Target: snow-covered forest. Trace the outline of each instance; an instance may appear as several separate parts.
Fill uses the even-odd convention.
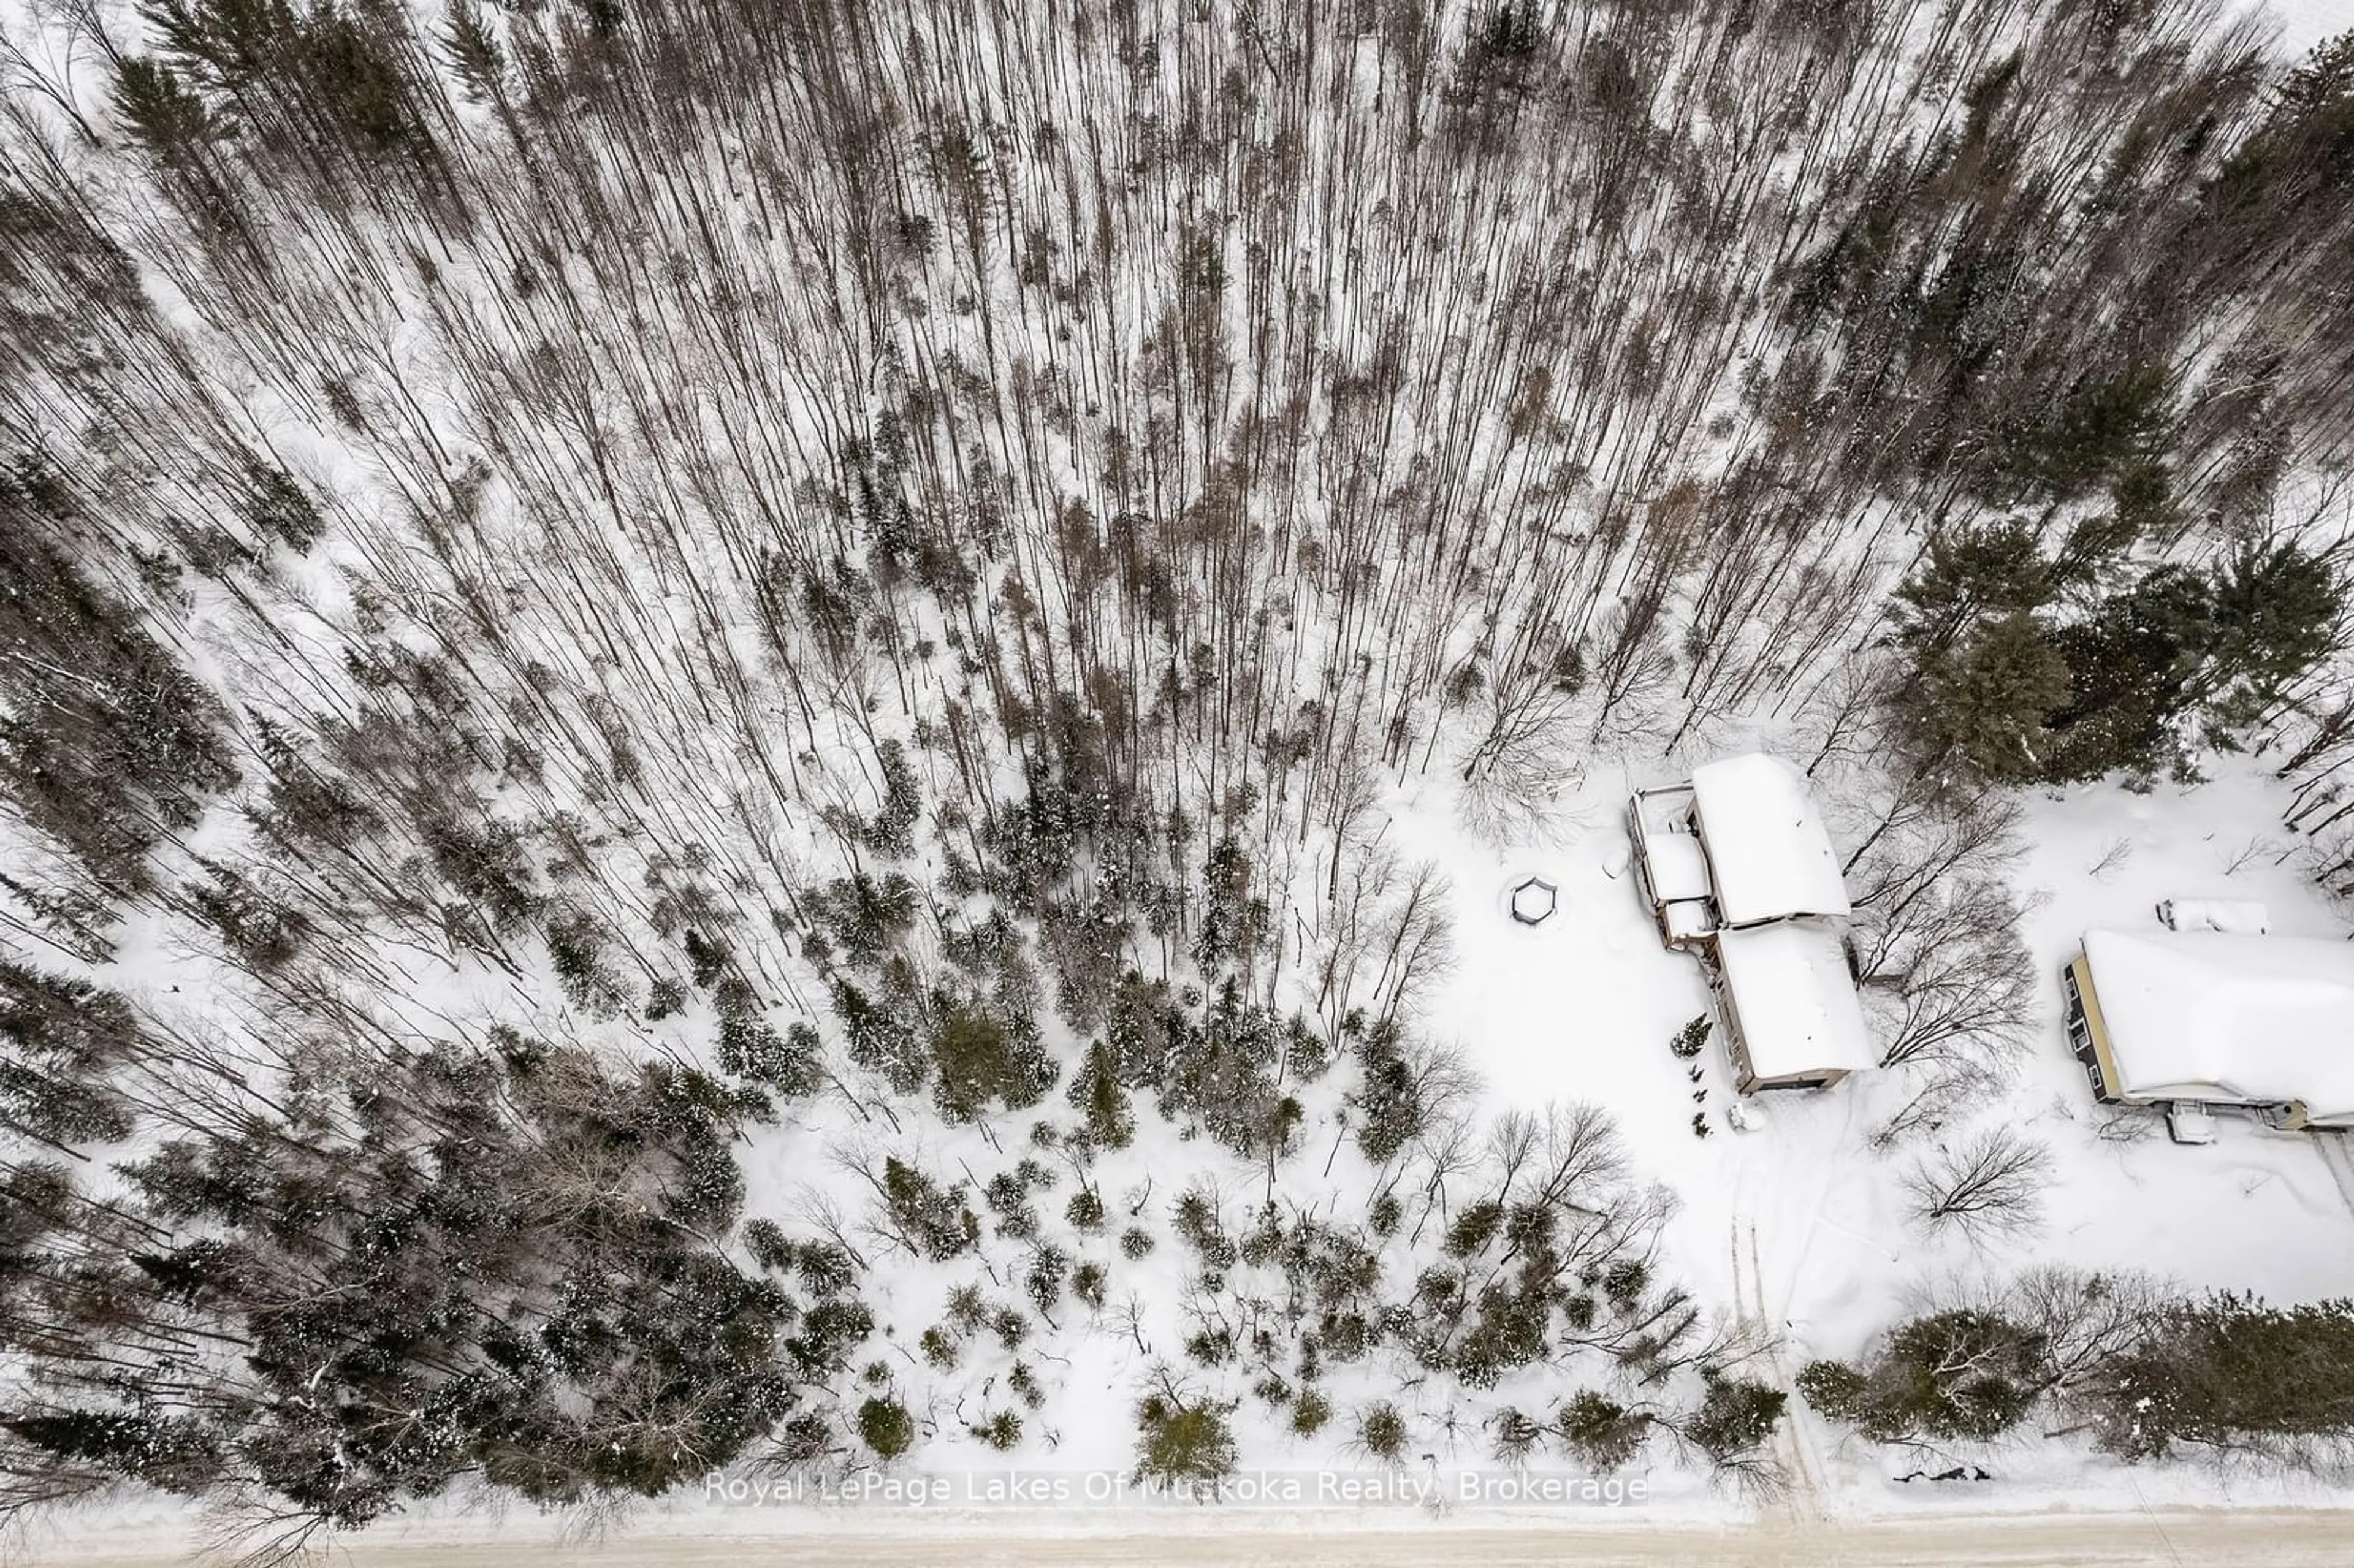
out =
[[[1603,761],[1659,774],[1759,736],[1833,789],[1859,906],[1858,972],[1888,981],[1889,1148],[1993,1081],[2040,1026],[1999,858],[2026,793],[2104,779],[2179,783],[2248,755],[2279,782],[2274,833],[2326,893],[2353,891],[2354,34],[2296,58],[2218,0],[19,0],[0,9],[0,1510],[31,1510],[134,1484],[231,1505],[278,1545],[470,1485],[564,1506],[695,1485],[714,1468],[1046,1460],[1082,1425],[1150,1477],[1201,1479],[1269,1454],[1394,1464],[1430,1449],[1712,1469],[1770,1494],[1789,1379],[1763,1316],[1682,1284],[1659,1235],[1676,1201],[1596,1104],[1492,1107],[1424,1005],[1456,954],[1443,872],[1389,842],[1401,794],[1442,800],[1469,842],[1546,842],[1563,790]],[[2093,1285],[2038,1274],[1857,1363],[1809,1366],[1796,1392],[1873,1434],[1977,1433],[2062,1390],[2112,1453],[2162,1457],[2168,1436],[2116,1414],[2198,1354],[2200,1303],[2137,1339]],[[2291,1445],[2354,1430],[2352,1357],[2293,1432],[2274,1399],[2180,1443]],[[1928,1224],[1973,1156],[2032,1188],[2032,1150],[1923,1156]],[[2011,1367],[2002,1397],[1906,1381],[1907,1354]],[[2345,1313],[2269,1326],[2351,1344]]]

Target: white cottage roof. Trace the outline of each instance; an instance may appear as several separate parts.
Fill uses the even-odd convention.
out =
[[[1645,834],[1643,844],[1653,890],[1662,904],[1710,897],[1712,888],[1709,866],[1698,838],[1688,832],[1657,832]]]
[[[2188,931],[2094,931],[2084,934],[2084,949],[2120,1081],[2112,1087],[2133,1098],[2180,1098],[2261,1104],[2302,1101],[2314,1122],[2354,1124],[2354,943],[2340,940]]]
[[[1794,920],[1718,933],[1716,942],[1718,960],[1754,1075],[1768,1079],[1868,1069],[1878,1064],[1838,933],[1818,920]]]
[[[1713,874],[1715,895],[1723,923],[1733,927],[1797,915],[1844,916],[1850,909],[1838,857],[1800,773],[1787,763],[1764,753],[1752,753],[1702,765],[1692,772],[1692,788],[1701,833]]]

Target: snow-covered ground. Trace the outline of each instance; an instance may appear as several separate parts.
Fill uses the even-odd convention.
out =
[[[2317,43],[2354,27],[2354,6],[2346,0],[2260,0],[2246,8],[2269,15],[2280,26],[2279,43],[2284,52],[2299,56]]]
[[[1992,1249],[1922,1237],[1899,1184],[1902,1172],[1941,1136],[1925,1133],[1883,1153],[1869,1145],[1893,1086],[1861,1076],[1826,1093],[1771,1095],[1744,1102],[1754,1129],[1729,1131],[1730,1075],[1715,1040],[1702,1056],[1710,1138],[1693,1134],[1694,1090],[1668,1040],[1710,1004],[1696,961],[1663,948],[1628,871],[1622,806],[1629,788],[1668,781],[1671,768],[1596,768],[1566,809],[1557,847],[1500,853],[1461,836],[1437,803],[1400,813],[1394,840],[1407,853],[1437,858],[1452,876],[1458,966],[1429,1006],[1428,1027],[1464,1044],[1498,1108],[1584,1098],[1610,1109],[1643,1172],[1670,1185],[1681,1205],[1668,1232],[1669,1269],[1712,1306],[1759,1317],[1785,1337],[1785,1372],[1820,1357],[1851,1357],[1935,1280],[1998,1276],[2038,1262],[2155,1273],[2190,1289],[2243,1289],[2279,1301],[2354,1295],[2354,1191],[2341,1189],[2325,1152],[2332,1135],[2275,1132],[2224,1116],[2212,1146],[2177,1147],[2157,1124],[2134,1142],[2100,1135],[2106,1117],[2064,1044],[2058,974],[2088,926],[2156,927],[2154,904],[2168,896],[2261,899],[2282,935],[2345,936],[2347,927],[2302,872],[2280,822],[2280,794],[2261,762],[2223,758],[2210,783],[2137,793],[2109,784],[2031,798],[2015,890],[2029,909],[2024,933],[2036,963],[2041,1026],[2007,1091],[1947,1134],[2007,1124],[2049,1144],[2055,1164],[2041,1230]],[[2218,1476],[2185,1466],[2119,1467],[2022,1445],[2012,1470],[1972,1497],[1999,1506],[2100,1505],[2129,1491],[2184,1503],[2228,1496],[2354,1501],[2354,1491]],[[1794,1403],[1814,1505],[1842,1513],[1921,1506],[1923,1489],[1893,1483],[1887,1457],[1818,1424]],[[1509,888],[1532,873],[1559,885],[1557,915],[1533,929],[1508,917]]]
[[[1889,1086],[1862,1075],[1830,1091],[1748,1100],[1752,1130],[1730,1130],[1723,1113],[1734,1099],[1718,1042],[1702,1054],[1702,1103],[1668,1041],[1710,1004],[1695,959],[1664,949],[1628,873],[1623,805],[1628,789],[1673,779],[1672,764],[1597,765],[1560,810],[1552,845],[1498,852],[1461,831],[1444,787],[1397,801],[1384,843],[1405,859],[1436,859],[1449,875],[1457,965],[1428,998],[1424,1026],[1465,1048],[1492,1111],[1584,1099],[1610,1110],[1639,1177],[1664,1181],[1679,1200],[1660,1265],[1712,1309],[1759,1320],[1785,1340],[1767,1372],[1784,1379],[1818,1356],[1851,1356],[1933,1282],[2047,1262],[2156,1272],[2187,1287],[2248,1289],[2281,1301],[2354,1293],[2354,1196],[2339,1190],[2317,1139],[2223,1118],[2211,1147],[2113,1140],[2062,1037],[2057,972],[2085,926],[2149,924],[2161,896],[2259,898],[2284,934],[2343,935],[2345,925],[2302,876],[2264,768],[2242,761],[2197,789],[2094,787],[2031,800],[2017,880],[2038,975],[2041,1024],[2009,1087],[1968,1123],[2017,1125],[2051,1145],[2056,1162],[2042,1230],[1990,1251],[1925,1240],[1907,1213],[1899,1174],[1936,1134],[1877,1152],[1869,1139],[1890,1107]],[[1821,1520],[2137,1512],[2147,1507],[2354,1507],[2354,1488],[2182,1465],[2120,1466],[2070,1444],[2024,1437],[1988,1456],[1994,1479],[1960,1487],[1900,1483],[1901,1456],[1848,1439],[1795,1402],[1783,1451],[1797,1486],[1787,1506],[1766,1510],[1766,1529],[1819,1529]],[[1012,1503],[975,1508],[970,1478],[1116,1475],[1130,1465],[1140,1352],[1113,1313],[1066,1339],[1038,1367],[1054,1392],[1055,1439],[1000,1457],[966,1446],[943,1409],[945,1448],[927,1452],[922,1470],[956,1476],[957,1495],[919,1508],[888,1501],[790,1508],[689,1490],[635,1510],[612,1552],[626,1561],[632,1541],[674,1544],[733,1534],[879,1530],[881,1542],[1002,1527]],[[1618,1506],[1535,1509],[1417,1500],[1409,1489],[1441,1472],[1410,1464],[1396,1496],[1350,1509],[1246,1506],[1216,1510],[1216,1530],[1506,1529],[1587,1537],[1638,1523],[1670,1529],[1757,1519],[1753,1504],[1653,1452],[1630,1471],[1644,1486]],[[398,1552],[410,1541],[539,1542],[550,1525],[455,1495],[409,1511],[362,1538]],[[1024,1537],[1133,1531],[1137,1554],[1168,1541],[1169,1504],[1077,1497],[1029,1510]],[[748,1170],[756,1210],[786,1213],[811,1188],[855,1192],[810,1157],[810,1139],[755,1152]],[[1303,1474],[1362,1465],[1341,1444],[1278,1437],[1256,1421],[1240,1428],[1246,1470]],[[156,1500],[119,1510],[102,1531],[78,1519],[62,1542],[92,1552],[121,1531],[126,1562],[152,1537],[186,1528],[186,1515]],[[1137,1161],[1159,1178],[1161,1200],[1217,1157],[1148,1117]],[[1185,1264],[1173,1241],[1119,1277],[1145,1300],[1147,1333],[1161,1333]],[[1559,886],[1556,914],[1534,928],[1510,918],[1510,889],[1531,874]],[[926,1322],[932,1307],[895,1296],[890,1317],[904,1326]],[[1469,1446],[1441,1460],[1448,1477],[1482,1461]],[[1106,1201],[1119,1201],[1119,1171],[1105,1171]],[[1703,1139],[1691,1130],[1696,1107],[1714,1130]]]
[[[1663,949],[1628,873],[1621,806],[1630,786],[1666,781],[1676,769],[1597,766],[1564,810],[1564,832],[1548,845],[1499,853],[1463,832],[1442,783],[1396,803],[1388,847],[1447,871],[1458,963],[1425,1005],[1428,1031],[1462,1044],[1493,1110],[1586,1100],[1607,1108],[1628,1142],[1638,1176],[1665,1183],[1680,1202],[1667,1231],[1664,1269],[1712,1309],[1755,1319],[1783,1337],[1782,1377],[1816,1357],[1853,1355],[1931,1280],[2046,1262],[2153,1271],[2190,1288],[2244,1288],[2281,1301],[2354,1293],[2354,1188],[2342,1187],[2319,1139],[2225,1118],[2209,1148],[2113,1139],[2061,1037],[2057,971],[2086,926],[2147,924],[2158,897],[2207,895],[2264,899],[2281,933],[2340,937],[2345,927],[2305,879],[2279,829],[2279,793],[2253,763],[2193,790],[2091,788],[2031,802],[2028,853],[2018,868],[2044,1022],[2013,1080],[1969,1125],[2017,1125],[2050,1145],[2057,1161],[2042,1230],[1990,1253],[1923,1238],[1907,1214],[1898,1178],[1935,1136],[1882,1153],[1869,1139],[1890,1104],[1886,1086],[1860,1079],[1829,1093],[1748,1101],[1753,1129],[1730,1129],[1731,1077],[1713,1041],[1694,1084],[1667,1042],[1711,1004],[1694,960]],[[2125,1471],[2062,1447],[2020,1444],[1970,1503],[2001,1510],[2222,1500],[2354,1502],[2354,1491],[2155,1465]],[[1140,1349],[1110,1320],[1058,1342],[1038,1369],[1055,1394],[1052,1451],[1035,1436],[1017,1458],[1023,1470],[1123,1468],[1132,1457]],[[1801,1509],[1840,1515],[1956,1505],[1955,1493],[1893,1483],[1886,1459],[1793,1409]],[[815,1136],[764,1143],[747,1161],[753,1213],[790,1215],[805,1189],[863,1196],[820,1152],[857,1132],[840,1113]],[[1744,1503],[1650,1455],[1658,1484],[1648,1517],[1731,1517]],[[1129,1168],[1152,1168],[1166,1199],[1215,1155],[1152,1121]],[[2271,0],[2292,53],[2354,25],[2354,0]],[[124,959],[159,991],[202,980],[203,963],[143,944],[135,926]],[[1167,1319],[1182,1260],[1166,1240],[1160,1254],[1120,1274]],[[1507,917],[1508,889],[1532,874],[1558,885],[1558,912],[1536,928]],[[1247,1463],[1314,1465],[1329,1452],[1246,1432]],[[689,1493],[646,1513],[691,1523],[726,1507]],[[937,1302],[895,1299],[885,1316],[908,1333],[939,1314]],[[981,1135],[942,1130],[936,1140],[944,1166]],[[497,996],[450,997],[451,1014],[493,1011]],[[954,1419],[967,1412],[942,1410],[949,1453],[969,1459]],[[682,1035],[708,1022],[696,1012],[670,1026]],[[1040,1196],[1058,1212],[1068,1187]]]
[[[1336,1524],[1307,1535],[1258,1515],[1196,1510],[1177,1528],[1163,1515],[1152,1535],[1122,1533],[1117,1542],[1056,1519],[864,1520],[852,1531],[840,1517],[769,1512],[697,1521],[694,1531],[642,1531],[602,1547],[559,1536],[544,1524],[504,1529],[486,1545],[482,1533],[443,1526],[393,1526],[348,1550],[351,1568],[511,1568],[588,1562],[710,1568],[785,1552],[804,1568],[971,1568],[972,1564],[1209,1565],[1284,1563],[1288,1568],[1754,1568],[1754,1564],[1840,1564],[1841,1568],[2050,1564],[2244,1568],[2253,1563],[2304,1568],[2343,1568],[2347,1515],[2132,1511],[2017,1519],[1947,1516],[1866,1524],[1776,1523],[1738,1531],[1631,1520],[1483,1524],[1422,1516]],[[69,1543],[53,1560],[87,1568],[146,1568],[181,1559],[181,1543],[164,1532],[127,1531]]]

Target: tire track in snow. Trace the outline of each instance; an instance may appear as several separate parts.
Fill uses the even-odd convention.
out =
[[[1735,1216],[1729,1236],[1736,1320],[1763,1337],[1768,1348],[1762,1361],[1770,1381],[1795,1405],[1797,1396],[1784,1357],[1783,1333],[1767,1308],[1755,1220]],[[1775,1503],[1797,1523],[1811,1522],[1823,1518],[1823,1489],[1819,1461],[1801,1427],[1794,1408],[1776,1424],[1772,1446],[1788,1480],[1787,1489]]]

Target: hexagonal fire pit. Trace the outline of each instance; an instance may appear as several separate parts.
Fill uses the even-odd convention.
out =
[[[1511,895],[1511,914],[1515,922],[1532,927],[1542,924],[1554,914],[1557,905],[1557,886],[1539,877],[1530,876],[1515,885]]]

